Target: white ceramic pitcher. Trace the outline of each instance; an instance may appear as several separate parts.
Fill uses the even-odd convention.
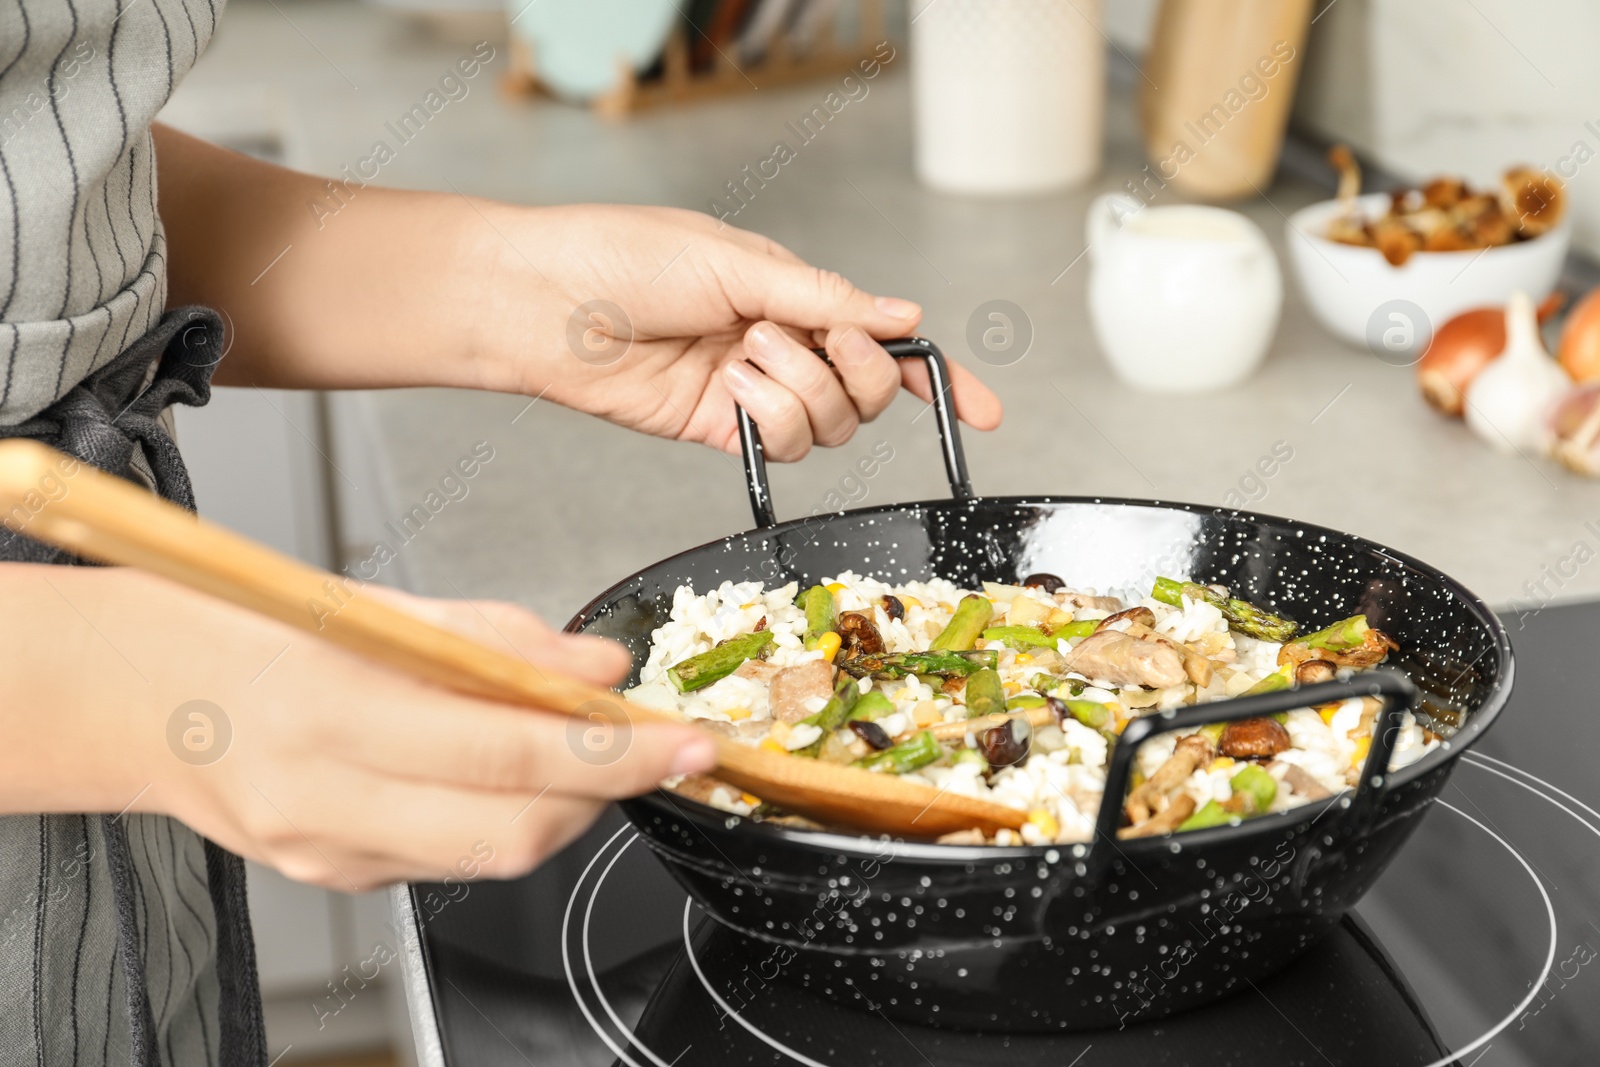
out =
[[[1089,311],[1095,334],[1113,369],[1130,384],[1157,392],[1195,392],[1225,387],[1243,380],[1262,362],[1275,331],[1282,305],[1282,279],[1277,260],[1261,229],[1243,215],[1226,209],[1197,205],[1144,206],[1129,198],[1114,194],[1098,197],[1089,210],[1086,228],[1090,256]]]

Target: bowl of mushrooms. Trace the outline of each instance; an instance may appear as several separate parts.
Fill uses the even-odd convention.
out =
[[[1507,170],[1495,189],[1477,189],[1457,177],[1438,177],[1421,186],[1359,196],[1360,174],[1348,152],[1337,148],[1329,155],[1341,171],[1340,196],[1304,208],[1289,217],[1286,236],[1294,275],[1313,314],[1332,333],[1350,343],[1419,357],[1432,331],[1468,307],[1505,305],[1513,292],[1527,292],[1537,303],[1557,285],[1572,234],[1562,185],[1547,173],[1520,166]]]

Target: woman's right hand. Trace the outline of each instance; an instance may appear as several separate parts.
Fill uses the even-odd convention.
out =
[[[591,722],[467,697],[404,676],[282,624],[134,570],[0,564],[0,590],[9,609],[0,620],[0,671],[11,693],[0,704],[0,812],[150,811],[170,814],[228,849],[312,884],[354,892],[401,880],[438,880],[470,869],[487,878],[520,876],[583,832],[608,801],[647,791],[671,774],[710,769],[712,740],[695,727],[642,723],[596,735]],[[627,673],[627,653],[610,641],[557,633],[521,607],[503,603],[423,600],[379,588],[350,593],[400,598],[408,609],[527,659],[599,684],[614,684]]]

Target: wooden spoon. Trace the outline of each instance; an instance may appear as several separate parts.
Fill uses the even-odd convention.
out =
[[[617,693],[542,668],[410,614],[376,597],[359,595],[359,582],[294,560],[39,443],[17,439],[0,443],[0,519],[12,530],[88,558],[141,568],[314,634],[398,670],[456,690],[491,699],[612,722],[676,721],[629,703]],[[762,750],[713,734],[717,747],[717,777],[789,811],[826,823],[925,838],[962,829],[1021,828],[1024,812],[855,768]]]

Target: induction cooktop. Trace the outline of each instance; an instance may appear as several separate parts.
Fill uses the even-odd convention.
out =
[[[1600,605],[1584,603],[1506,617],[1517,659],[1515,690],[1499,724],[1464,758],[1418,831],[1354,913],[1289,969],[1211,1006],[1125,1029],[1042,1035],[984,1034],[917,1026],[888,1018],[869,1002],[845,1006],[786,983],[770,951],[711,921],[674,883],[627,822],[614,812],[543,868],[515,882],[412,886],[396,893],[406,927],[413,1015],[424,1067],[662,1067],[732,1065],[831,1067],[962,1067],[966,1065],[1359,1065],[1363,1067],[1498,1067],[1600,1063],[1600,774],[1600,703],[1584,673],[1600,640]]]

